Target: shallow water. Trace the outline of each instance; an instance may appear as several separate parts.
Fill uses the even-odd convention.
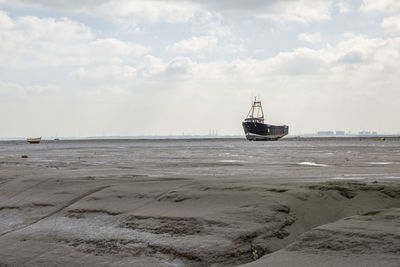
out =
[[[35,170],[54,169],[57,173],[72,176],[90,176],[94,178],[109,177],[118,177],[133,178],[141,176],[232,176],[278,178],[345,179],[400,179],[400,141],[352,140],[281,141],[275,142],[250,142],[240,139],[191,140],[186,138],[179,140],[106,140],[44,141],[40,144],[35,145],[22,141],[6,141],[0,142],[0,173],[3,177],[7,169],[7,174],[23,175],[26,167]],[[20,158],[23,155],[28,155],[27,159]]]

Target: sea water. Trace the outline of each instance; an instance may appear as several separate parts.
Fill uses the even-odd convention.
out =
[[[29,144],[23,141],[0,141],[0,175],[4,175],[6,169],[8,175],[13,174],[23,175],[22,168],[45,172],[47,170],[73,177],[84,176],[100,179],[105,178],[142,178],[158,176],[165,177],[215,176],[239,176],[249,180],[253,177],[280,178],[339,179],[400,179],[400,141],[391,141],[348,139],[336,139],[297,141],[286,139],[268,142],[250,142],[244,139],[173,139],[151,140],[75,140],[43,141],[39,144]],[[27,159],[20,158],[27,154]]]

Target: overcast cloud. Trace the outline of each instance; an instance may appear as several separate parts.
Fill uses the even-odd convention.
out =
[[[167,1],[88,0],[74,1],[24,0],[8,1],[0,0],[0,112],[3,116],[0,128],[0,136],[61,136],[140,135],[207,134],[210,129],[217,129],[220,134],[242,134],[241,122],[249,108],[251,97],[257,95],[263,102],[268,122],[290,125],[291,134],[310,133],[320,130],[340,130],[351,131],[372,130],[384,133],[400,132],[398,121],[400,92],[400,6],[397,0],[371,1],[313,1],[309,0],[255,1]]]

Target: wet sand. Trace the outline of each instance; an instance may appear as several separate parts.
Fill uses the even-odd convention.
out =
[[[379,142],[334,144],[325,145],[308,143],[260,145],[236,141],[212,143],[173,143],[167,146],[163,143],[142,146],[136,142],[118,142],[106,141],[93,143],[67,142],[42,144],[35,146],[9,142],[1,144],[0,177],[0,266],[69,266],[74,265],[97,266],[233,266],[244,264],[251,266],[381,266],[396,266],[400,260],[400,192],[398,142],[384,144]],[[271,161],[262,161],[272,151],[278,156]],[[256,154],[260,157],[244,162],[248,155]],[[340,161],[337,155],[341,153],[348,158]],[[27,154],[28,158],[22,159],[21,154]]]

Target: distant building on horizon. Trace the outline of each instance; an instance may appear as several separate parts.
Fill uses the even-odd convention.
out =
[[[334,131],[330,131],[330,130],[328,131],[317,131],[316,136],[354,136],[376,136],[379,134],[375,131],[359,131],[358,134],[352,134],[351,132],[347,132],[340,130]]]
[[[376,136],[377,134],[377,132],[375,131],[360,131],[358,134],[361,136]]]
[[[332,131],[318,131],[317,134],[319,136],[333,136],[334,134],[334,132]]]

